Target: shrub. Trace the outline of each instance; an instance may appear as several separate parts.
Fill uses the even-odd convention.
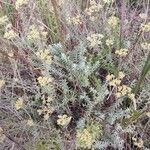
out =
[[[128,1],[102,0],[79,1],[69,0],[50,1],[38,0],[17,0],[11,2],[6,0],[0,3],[1,7],[0,16],[0,58],[1,66],[0,89],[0,115],[1,120],[0,135],[1,149],[27,149],[46,150],[53,149],[57,150],[70,149],[136,149],[134,148],[148,149],[149,145],[147,140],[148,136],[149,110],[148,112],[149,100],[149,80],[150,57],[149,50],[150,48],[148,39],[150,30],[150,24],[148,15],[149,11],[149,1],[146,2],[139,0],[136,7],[141,6],[140,13],[132,7]]]

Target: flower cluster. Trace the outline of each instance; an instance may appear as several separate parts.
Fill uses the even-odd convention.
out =
[[[144,143],[142,139],[140,139],[142,138],[138,139],[134,137],[132,137],[133,143],[133,144],[139,148],[142,148]]]
[[[51,64],[52,60],[52,58],[49,50],[47,49],[43,49],[45,50],[41,50],[36,53],[37,57],[41,59],[43,61],[48,64]]]
[[[32,119],[28,119],[27,122],[28,127],[29,126],[33,126],[34,124],[33,120]]]
[[[90,149],[93,143],[93,139],[91,133],[86,129],[82,129],[84,130],[78,130],[77,133],[77,137],[76,135],[77,139],[78,145],[83,148],[89,148]]]
[[[6,32],[5,31],[4,38],[5,38],[9,40],[12,40],[16,38],[17,37],[18,37],[17,33],[12,29],[10,30]]]
[[[128,95],[129,98],[133,100],[135,97],[136,96],[132,93],[131,92],[131,88],[125,85],[120,85],[122,86],[118,86],[117,89],[116,97],[118,97],[118,98],[123,96]]]
[[[121,57],[125,57],[128,53],[128,49],[123,48],[125,49],[121,48],[123,49],[117,50],[116,49],[115,54],[119,55]]]
[[[143,13],[140,13],[139,16],[141,19],[146,19],[147,18],[147,14]]]
[[[51,105],[52,98],[50,97],[46,98],[48,99],[43,98],[42,105],[43,106],[39,109],[37,111],[39,115],[43,115],[44,116],[44,120],[48,120],[50,116],[54,111],[55,110]]]
[[[150,32],[150,22],[146,23],[148,24],[141,24],[140,29],[142,32]]]
[[[15,109],[18,110],[22,108],[23,108],[23,99],[22,98],[18,98],[18,99],[15,103]]]
[[[141,43],[141,47],[144,49],[150,49],[150,43],[144,42],[145,43]]]
[[[27,5],[29,1],[30,0],[17,0],[15,4],[15,6],[16,10],[17,10],[23,6],[23,5]]]
[[[110,86],[112,86],[116,88],[116,94],[115,94],[117,98],[119,98],[126,95],[131,99],[134,100],[135,99],[135,95],[131,92],[133,90],[131,88],[126,85],[121,85],[121,82],[122,80],[125,76],[123,72],[119,72],[118,75],[117,79],[113,74],[111,74],[106,76],[106,80]]]
[[[46,30],[45,32],[43,27],[38,27],[34,25],[31,25],[29,28],[29,33],[28,31],[27,39],[31,42],[36,42],[38,40],[42,39],[46,39],[47,34]]]
[[[107,39],[106,42],[107,47],[108,46],[112,46],[114,42],[113,39]]]
[[[5,85],[5,81],[4,80],[0,80],[0,88],[1,88]]]
[[[114,2],[114,0],[104,0],[102,1],[106,4],[109,4]]]
[[[4,143],[3,142],[6,137],[3,133],[3,130],[0,126],[0,143]]]
[[[99,4],[94,0],[90,0],[90,7],[85,10],[86,13],[90,16],[92,16],[92,13],[99,12],[102,7],[103,6]]]
[[[117,24],[118,26],[119,20],[118,18],[114,16],[110,16],[108,19],[108,21],[107,21],[109,26],[113,28],[116,28]]]
[[[78,15],[74,17],[69,17],[66,19],[67,23],[67,24],[72,25],[77,25],[82,24],[81,17],[82,16]]]
[[[96,34],[91,34],[87,37],[87,41],[90,43],[90,47],[93,48],[97,46],[102,44],[102,41],[101,41],[104,36],[102,34],[94,33]]]
[[[0,25],[5,25],[5,29],[4,38],[10,40],[12,40],[16,38],[17,36],[18,38],[18,35],[14,30],[12,25],[9,21],[8,17],[6,16],[4,16],[0,18]]]
[[[0,18],[0,25],[3,25],[7,24],[9,20],[7,16],[3,16],[1,17]]]
[[[63,126],[67,126],[70,122],[72,117],[70,117],[65,114],[63,115],[58,115],[57,124]]]
[[[116,86],[120,85],[121,81],[124,77],[125,76],[123,72],[119,72],[117,79],[113,74],[110,74],[106,76],[106,80],[109,84],[111,86],[118,87]]]
[[[51,81],[52,83],[52,78],[51,77],[47,78],[49,77],[43,77],[41,76],[37,78],[39,84],[44,87],[45,86],[47,86]]]
[[[88,149],[86,148],[91,149],[93,144],[96,140],[98,138],[102,135],[102,124],[101,126],[100,122],[96,122],[92,120],[89,120],[86,125],[85,128],[81,129],[79,129],[78,128],[76,137],[77,139],[77,145],[78,147]]]
[[[148,112],[147,111],[146,116],[150,118],[150,112]]]
[[[94,21],[96,17],[93,16],[94,13],[97,13],[101,10],[102,6],[103,5],[101,5],[94,0],[90,0],[90,7],[85,9],[85,13],[89,16],[91,21]]]

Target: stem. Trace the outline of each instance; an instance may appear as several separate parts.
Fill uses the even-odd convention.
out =
[[[61,24],[59,16],[59,13],[57,7],[58,9],[58,5],[56,0],[51,0],[51,2],[53,6],[55,17],[58,29],[59,33],[59,39],[61,43],[64,48],[65,52],[66,50],[65,45],[65,41],[64,34],[61,28]]]
[[[136,96],[138,92],[140,88],[140,87],[144,80],[146,76],[150,69],[150,51],[147,57],[147,59],[144,66],[139,79],[135,87],[134,92]]]

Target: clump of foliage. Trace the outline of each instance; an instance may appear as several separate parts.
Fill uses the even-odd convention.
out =
[[[149,149],[150,147],[148,139],[149,121],[150,80],[149,76],[150,64],[150,49],[149,36],[150,30],[149,5],[149,1],[138,0],[133,8],[132,1],[98,0],[83,0],[79,1],[71,0],[17,0],[13,1],[5,0],[0,3],[0,71],[1,69],[0,84],[0,149],[23,149],[48,150],[52,149],[57,150],[92,149],[120,149]]]

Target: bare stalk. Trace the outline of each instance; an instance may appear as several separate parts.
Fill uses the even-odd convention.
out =
[[[59,39],[64,48],[65,51],[67,51],[65,45],[65,40],[63,30],[61,28],[61,24],[59,16],[58,8],[58,4],[56,0],[51,0],[52,5],[54,10],[55,17],[58,29],[59,37]]]

